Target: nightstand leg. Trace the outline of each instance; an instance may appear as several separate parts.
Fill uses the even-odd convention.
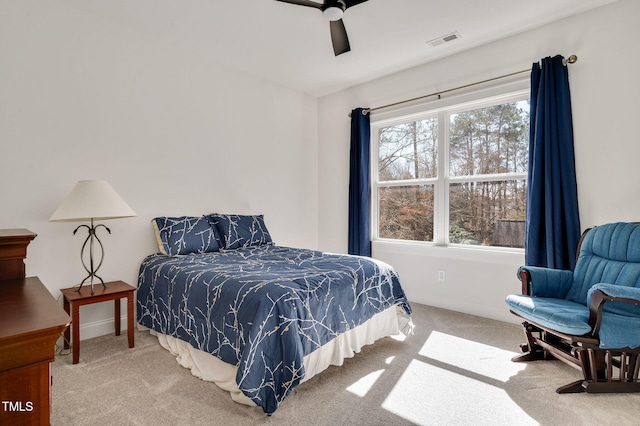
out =
[[[79,320],[79,306],[75,304],[72,304],[72,344],[73,364],[77,364],[79,361],[80,343]]]
[[[134,317],[133,319],[134,314],[133,291],[132,291],[127,294],[127,318],[128,338],[129,348],[134,348]]]
[[[115,331],[115,335],[118,336],[121,334],[121,312],[120,299],[115,299],[114,304],[114,317]]]
[[[69,349],[70,345],[71,333],[71,327],[66,327],[66,328],[64,332],[64,349]],[[68,316],[69,314],[70,316],[70,305],[68,301],[64,297],[63,305],[64,309]]]

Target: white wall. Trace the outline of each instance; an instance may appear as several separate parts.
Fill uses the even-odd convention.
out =
[[[104,236],[106,255],[101,274],[107,280],[123,279],[135,285],[140,260],[156,249],[149,221],[155,216],[220,212],[263,213],[277,243],[346,253],[349,138],[348,112],[357,106],[373,107],[528,68],[542,56],[578,54],[579,61],[570,67],[580,205],[583,227],[615,220],[638,220],[640,185],[636,165],[640,150],[634,127],[640,90],[637,80],[640,2],[623,0],[603,8],[349,89],[318,100],[235,71],[198,52],[53,2],[0,0],[0,228],[28,228],[38,234],[28,249],[27,274],[39,276],[56,298],[60,289],[74,285],[85,275],[78,257],[83,236],[71,234],[76,224],[47,222],[49,217],[78,179],[106,179],[138,213],[138,217],[105,222],[113,232]],[[499,319],[511,320],[503,301],[505,295],[518,289],[514,271],[522,262],[522,255],[496,255],[429,247],[420,249],[376,243],[373,254],[397,267],[410,300]],[[82,307],[82,339],[111,331],[113,314],[111,303]],[[436,281],[436,270],[445,268],[448,280],[443,284]]]
[[[263,214],[274,239],[279,244],[315,248],[317,244],[317,100],[225,67],[206,55],[112,22],[54,2],[22,0],[0,2],[0,228],[27,228],[39,235],[28,248],[27,274],[39,276],[54,296],[59,297],[59,289],[76,285],[86,275],[80,263],[80,249],[85,234],[72,236],[76,223],[49,223],[50,216],[79,179],[104,179],[110,183],[137,213],[137,217],[103,222],[112,230],[111,236],[101,230],[106,254],[100,274],[105,280],[122,280],[136,285],[139,264],[145,255],[158,251],[149,220],[159,215],[196,215],[214,212]],[[112,331],[113,317],[111,302],[81,308],[82,339]]]
[[[357,107],[374,107],[435,92],[529,68],[542,57],[577,54],[579,60],[569,69],[572,98],[580,211],[583,228],[611,221],[640,219],[640,180],[637,166],[640,150],[636,128],[640,90],[637,74],[640,64],[640,51],[637,46],[640,35],[637,19],[640,15],[640,1],[622,0],[610,5],[530,31],[349,89],[320,99],[318,124],[319,128],[319,249],[344,252],[347,248],[349,133],[348,112]],[[503,301],[507,294],[520,291],[515,271],[523,262],[523,255],[487,253],[432,247],[418,248],[408,245],[374,243],[374,255],[396,267],[410,300],[501,320],[514,321]],[[436,281],[438,268],[446,270],[447,279],[444,284]]]

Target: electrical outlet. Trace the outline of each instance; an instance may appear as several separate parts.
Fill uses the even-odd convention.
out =
[[[445,270],[438,270],[437,273],[437,280],[440,282],[444,282],[446,279],[446,274]]]

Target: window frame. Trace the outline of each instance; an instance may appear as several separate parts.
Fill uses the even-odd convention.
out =
[[[449,172],[450,161],[449,136],[451,115],[462,112],[517,101],[529,100],[530,91],[528,79],[518,79],[509,83],[472,91],[445,99],[423,102],[381,113],[371,117],[370,131],[371,137],[370,163],[371,193],[371,236],[373,242],[395,243],[446,248],[455,248],[518,253],[524,253],[524,248],[488,246],[454,243],[449,242],[449,194],[451,185],[466,182],[500,182],[514,180],[528,180],[528,171],[480,175],[451,176]],[[398,124],[425,119],[434,117],[438,118],[437,177],[387,181],[379,181],[379,143],[380,129]],[[411,186],[412,185],[433,185],[434,197],[433,241],[423,241],[383,238],[379,236],[379,189],[386,187]]]

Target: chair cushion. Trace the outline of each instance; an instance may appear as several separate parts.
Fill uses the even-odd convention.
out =
[[[565,298],[572,301],[587,305],[587,293],[594,284],[601,283],[606,283],[640,288],[640,225],[620,222],[601,225],[594,228],[587,232],[582,242],[578,260],[574,272],[573,283]]]
[[[588,323],[589,314],[589,310],[585,305],[564,299],[524,296],[526,295],[509,295],[505,300],[511,311],[525,319],[545,327],[567,334],[577,336],[581,336],[590,332],[591,328]]]

